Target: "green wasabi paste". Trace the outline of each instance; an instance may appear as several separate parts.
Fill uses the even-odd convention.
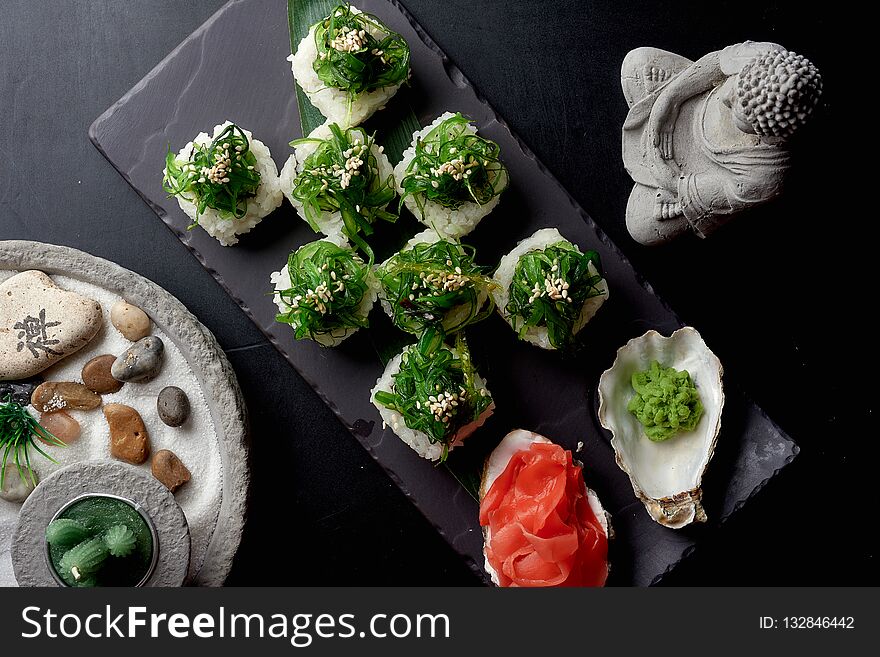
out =
[[[631,380],[631,384],[636,393],[628,404],[628,410],[635,415],[644,428],[646,435],[653,441],[664,441],[679,432],[693,430],[699,421],[704,410],[697,390],[688,372],[661,366],[659,362],[653,361],[649,369],[634,373]]]

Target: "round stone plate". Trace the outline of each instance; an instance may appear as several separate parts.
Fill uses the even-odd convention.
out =
[[[23,586],[51,587],[58,586],[47,559],[45,528],[62,508],[75,498],[89,494],[109,494],[124,498],[134,503],[137,509],[146,513],[156,533],[158,556],[153,571],[143,586],[156,587],[173,587],[182,585],[186,580],[190,559],[190,541],[186,517],[170,491],[158,480],[138,469],[123,463],[104,461],[87,461],[73,464],[55,472],[38,486],[23,504],[12,548],[12,561],[18,583]]]
[[[29,241],[0,241],[0,272],[38,270],[50,275],[62,276],[99,287],[143,309],[150,317],[159,330],[174,343],[196,378],[206,402],[216,432],[220,466],[222,470],[219,510],[202,559],[192,559],[188,581],[192,585],[221,586],[227,577],[240,542],[245,519],[250,478],[246,441],[247,427],[245,406],[234,372],[212,333],[195,318],[176,298],[154,283],[137,274],[108,261],[71,248]],[[0,559],[0,567],[12,568],[7,559]],[[198,485],[195,479],[187,486]]]

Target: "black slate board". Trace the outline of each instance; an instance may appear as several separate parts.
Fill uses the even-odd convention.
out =
[[[358,7],[376,14],[405,37],[412,47],[413,84],[377,116],[377,131],[409,102],[423,126],[445,110],[461,111],[475,120],[481,133],[499,142],[513,182],[499,206],[469,238],[484,264],[494,263],[518,241],[540,227],[555,226],[570,240],[600,253],[612,296],[584,332],[590,348],[578,359],[565,359],[518,342],[497,315],[469,331],[471,348],[499,406],[495,416],[465,447],[453,453],[455,471],[475,470],[483,457],[508,430],[520,426],[543,433],[571,449],[584,442],[578,457],[586,463],[586,478],[613,516],[612,583],[646,585],[656,581],[694,547],[699,537],[734,512],[797,454],[797,447],[764,413],[729,384],[719,445],[703,486],[709,525],[669,531],[653,522],[635,498],[627,478],[616,466],[608,435],[597,423],[595,389],[600,373],[612,363],[617,347],[651,327],[667,334],[682,324],[672,311],[660,301],[611,242],[482,98],[401,5],[393,0],[361,0]],[[286,203],[233,248],[225,248],[201,230],[186,232],[188,219],[160,187],[164,153],[228,118],[243,125],[269,146],[280,169],[292,150],[286,143],[300,134],[293,82],[288,63],[289,45],[285,0],[235,0],[226,5],[91,125],[90,139],[259,326],[451,544],[482,574],[482,542],[477,520],[478,504],[448,470],[421,460],[389,431],[383,431],[367,394],[382,369],[376,343],[393,339],[394,329],[376,307],[371,332],[362,332],[334,351],[294,341],[289,328],[275,323],[268,277],[285,263],[289,251],[316,237]],[[403,217],[398,228],[387,229],[377,238],[388,245],[418,230],[412,217]]]

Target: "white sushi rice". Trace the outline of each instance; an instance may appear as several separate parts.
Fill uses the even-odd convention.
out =
[[[237,236],[249,232],[266,216],[282,204],[283,200],[276,165],[271,156],[269,149],[261,141],[253,139],[250,131],[242,129],[250,144],[250,150],[255,156],[257,163],[256,167],[261,176],[261,182],[254,197],[247,199],[246,215],[240,219],[234,218],[225,218],[216,210],[208,208],[199,216],[197,212],[197,203],[177,195],[177,200],[182,210],[193,220],[198,220],[198,224],[210,235],[215,238],[224,246],[231,246],[238,242]],[[231,122],[227,121],[216,126],[211,136],[203,132],[198,134],[193,141],[186,144],[180,151],[176,159],[181,164],[189,161],[194,144],[209,145]]]
[[[500,201],[500,194],[485,204],[481,205],[475,202],[465,202],[457,209],[451,209],[423,197],[424,207],[424,214],[411,194],[405,198],[404,204],[420,222],[445,237],[459,238],[473,231],[482,219],[494,209]],[[394,176],[398,194],[403,195],[402,181],[407,175],[407,170],[415,156],[416,145],[420,139],[424,139],[433,129],[456,114],[446,111],[425,128],[414,133],[411,146],[404,151],[401,162],[394,167]],[[472,134],[477,134],[476,127],[468,123],[466,130]]]
[[[294,78],[314,106],[327,118],[328,122],[347,127],[359,125],[377,111],[383,109],[388,101],[397,93],[403,83],[360,94],[353,102],[347,91],[333,87],[328,87],[318,76],[312,65],[318,56],[315,40],[316,24],[311,27],[308,33],[300,42],[295,53],[286,58],[290,61]],[[366,30],[380,41],[387,35],[375,26],[366,26]],[[352,13],[363,13],[352,5]]]
[[[506,310],[509,299],[509,293],[517,265],[522,255],[535,251],[542,251],[547,247],[562,242],[571,243],[562,236],[556,228],[545,228],[537,231],[531,236],[523,240],[508,254],[503,257],[493,277],[497,284],[492,293],[497,309],[501,315],[515,331],[519,332],[524,322],[523,318],[517,315],[510,315]],[[579,316],[573,327],[573,335],[577,334],[595,314],[601,306],[610,297],[607,281],[603,278],[596,286],[602,293],[586,300]],[[550,342],[547,327],[536,326],[527,328],[522,339],[539,347],[550,350],[555,349]],[[591,262],[588,267],[591,274],[598,275],[596,268]]]
[[[412,345],[407,347],[390,361],[371,392],[371,401],[377,409],[386,427],[390,427],[397,436],[423,458],[433,461],[437,461],[442,457],[443,447],[440,443],[432,443],[429,437],[426,433],[408,428],[404,419],[395,411],[389,409],[376,401],[375,396],[378,391],[394,392],[394,376],[399,373],[403,354],[416,347]],[[492,401],[476,420],[460,428],[448,446],[450,452],[482,426],[494,411],[496,405]],[[479,390],[486,390],[486,395],[490,394],[484,380],[475,372],[474,377],[475,387]],[[447,347],[454,355],[458,356],[457,350],[453,347]]]
[[[292,308],[281,298],[280,291],[290,289],[292,284],[287,264],[280,271],[271,274],[270,279],[275,291],[273,299],[281,314],[287,314]],[[367,290],[358,308],[357,316],[364,319],[368,316],[377,298],[379,286],[372,271],[367,274]],[[359,330],[359,327],[341,327],[331,332],[314,336],[315,341],[324,346],[331,347],[337,346]],[[344,240],[338,241],[331,239],[323,240],[341,246],[348,246]],[[299,327],[292,323],[291,327],[294,331]]]
[[[471,305],[466,303],[451,308],[442,322],[442,328],[447,331],[451,328],[460,325],[467,317],[471,311]],[[444,238],[431,228],[417,234],[406,243],[402,250],[410,249],[417,244],[424,243],[432,244]],[[386,297],[384,289],[380,285],[379,296],[380,304],[387,315],[393,319],[394,315],[390,301]],[[480,290],[477,297],[477,307],[482,307],[489,295],[488,291]],[[379,266],[384,267],[390,258]]]
[[[284,195],[294,207],[301,218],[308,223],[302,202],[295,198],[292,193],[296,176],[302,172],[305,161],[318,147],[318,143],[305,143],[295,148],[295,152],[288,159],[281,171],[280,178],[280,186]],[[316,220],[320,232],[332,240],[348,240],[343,231],[344,225],[341,212],[324,212],[320,213]],[[376,159],[379,177],[384,180],[393,174],[393,169],[382,147],[373,141],[370,151]],[[331,134],[328,123],[324,123],[309,134],[309,138],[326,140],[330,138]]]

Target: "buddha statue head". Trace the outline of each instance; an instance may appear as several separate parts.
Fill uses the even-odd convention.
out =
[[[791,51],[775,50],[757,56],[742,68],[738,75],[729,100],[736,127],[743,132],[765,138],[788,139],[808,120],[818,102],[822,92],[822,79],[817,69],[808,59]]]

